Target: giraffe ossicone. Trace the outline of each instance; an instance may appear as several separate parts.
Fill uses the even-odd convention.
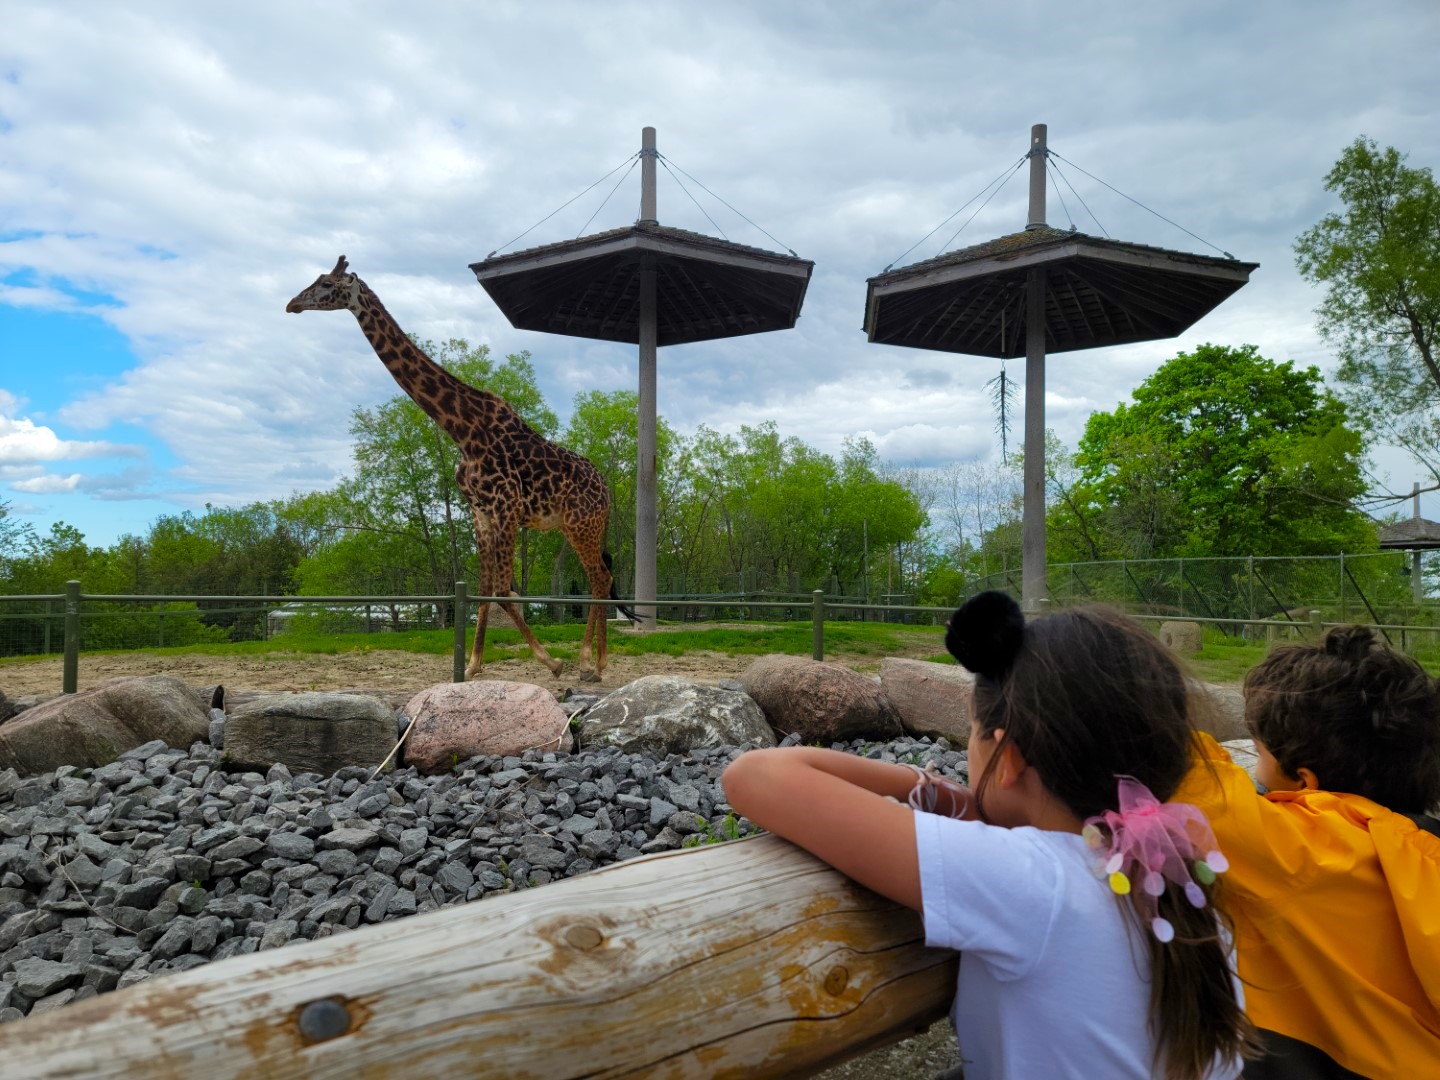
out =
[[[286,312],[347,309],[353,313],[376,354],[408,396],[450,436],[461,453],[455,480],[471,507],[480,571],[476,595],[516,597],[501,604],[537,659],[558,676],[564,663],[551,657],[527,625],[512,585],[516,538],[520,528],[559,529],[584,567],[594,599],[614,599],[613,580],[603,542],[610,505],[609,489],[598,469],[587,459],[539,435],[501,397],[463,382],[439,365],[410,340],[370,288],[348,269],[347,257],[341,255],[332,271],[321,275],[286,304]],[[592,604],[579,656],[580,678],[599,682],[606,666],[607,604]],[[483,650],[490,604],[479,609],[467,678],[483,669]]]

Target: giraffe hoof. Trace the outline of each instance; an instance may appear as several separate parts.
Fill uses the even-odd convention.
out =
[[[582,682],[597,683],[601,681],[601,676],[598,672],[586,669],[579,672],[578,677]]]

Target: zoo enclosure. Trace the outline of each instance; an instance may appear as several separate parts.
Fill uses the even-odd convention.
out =
[[[392,596],[203,596],[82,593],[79,581],[69,581],[63,594],[0,595],[0,626],[22,624],[41,647],[25,650],[30,654],[49,654],[58,640],[63,658],[62,693],[74,693],[78,687],[79,656],[83,650],[113,648],[104,632],[107,620],[153,620],[157,647],[166,644],[166,619],[172,626],[172,644],[195,643],[173,640],[177,626],[182,637],[203,628],[203,614],[264,613],[261,623],[269,631],[275,610],[287,611],[293,619],[309,607],[325,632],[336,633],[335,619],[347,624],[363,618],[364,629],[373,633],[376,626],[441,625],[437,614],[444,609],[453,630],[452,680],[464,681],[471,611],[479,604],[508,602],[587,609],[596,605],[615,606],[616,600],[585,597],[489,597],[469,595],[466,582],[457,582],[453,594]],[[660,612],[738,610],[753,618],[755,612],[779,614],[779,621],[809,621],[812,626],[812,659],[824,660],[824,622],[881,615],[939,626],[953,606],[872,604],[815,590],[810,595],[768,599],[752,596],[719,596],[665,599],[656,606]],[[1281,609],[1276,617],[1248,617],[1169,611],[1130,611],[1139,620],[1158,623],[1178,619],[1214,626],[1226,634],[1245,637],[1316,636],[1326,627],[1352,621],[1369,622],[1403,650],[1421,642],[1433,644],[1440,632],[1433,623],[1381,623],[1371,602],[1361,594],[1370,619],[1346,618],[1342,600],[1339,620],[1325,620],[1323,608]],[[1064,596],[1054,607],[1100,599],[1115,602],[1090,592],[1082,597]],[[0,656],[22,654],[4,647],[7,638],[0,636]],[[1140,589],[1133,571],[1126,567],[1127,578]],[[1006,586],[1003,578],[988,587]]]

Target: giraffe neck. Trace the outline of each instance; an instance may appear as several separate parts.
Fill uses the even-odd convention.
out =
[[[415,345],[369,287],[357,278],[357,288],[349,307],[377,355],[406,394],[456,441],[472,438],[499,419],[499,414],[511,411],[507,403],[497,396],[469,385],[451,374]]]

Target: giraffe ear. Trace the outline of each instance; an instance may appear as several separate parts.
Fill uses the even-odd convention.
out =
[[[335,268],[331,271],[332,276],[342,274],[348,271],[348,263],[346,257],[342,254],[337,261]]]

